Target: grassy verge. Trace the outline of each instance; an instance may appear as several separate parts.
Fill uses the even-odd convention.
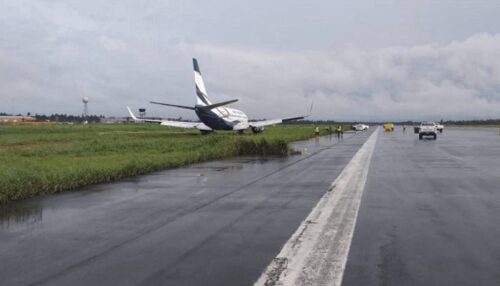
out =
[[[219,132],[203,136],[196,131],[171,128],[154,125],[98,125],[76,125],[12,126],[0,125],[0,203],[27,198],[42,194],[58,192],[96,183],[107,182],[163,169],[171,168],[201,161],[239,155],[286,155],[289,151],[288,142],[306,139],[313,136],[313,125],[283,125],[267,128],[265,133],[236,135],[232,132]],[[324,126],[320,132],[326,133]]]

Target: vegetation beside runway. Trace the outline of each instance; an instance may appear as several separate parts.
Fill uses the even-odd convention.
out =
[[[242,135],[237,135],[233,132],[219,132],[202,136],[198,131],[165,127],[157,125],[135,124],[97,124],[91,125],[0,126],[0,203],[32,197],[37,195],[58,192],[97,183],[114,181],[123,178],[202,161],[238,155],[287,155],[290,151],[288,143],[292,141],[303,140],[314,136],[314,125],[281,125],[267,128],[265,132],[255,135],[248,132]],[[326,126],[321,126],[321,135],[327,134]]]

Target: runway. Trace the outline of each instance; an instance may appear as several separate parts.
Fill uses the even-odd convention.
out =
[[[295,279],[301,285],[500,285],[500,178],[500,137],[497,129],[475,128],[448,128],[434,140],[420,140],[409,128],[404,134],[399,126],[394,133],[386,133],[381,130],[346,134],[343,142],[331,137],[294,144],[304,154],[285,158],[266,158],[248,157],[209,162],[147,175],[117,183],[97,185],[78,191],[42,197],[0,206],[0,280],[3,285],[253,285],[259,278],[268,279],[264,270],[273,268],[273,263],[280,262],[274,282]]]
[[[373,156],[343,281],[343,286],[360,285],[500,285],[500,182],[500,137],[497,129],[447,128],[437,141],[429,140],[419,141],[417,135],[410,131],[403,135],[399,126],[395,133],[381,133]]]
[[[252,285],[350,160],[367,139],[370,132],[346,135],[340,143],[336,138],[324,138],[297,143],[295,147],[303,151],[303,155],[280,158],[237,158],[229,160],[209,162],[157,173],[117,183],[99,185],[77,191],[37,198],[0,207],[0,280],[3,285]]]

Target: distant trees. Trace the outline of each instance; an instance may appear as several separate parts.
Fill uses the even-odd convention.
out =
[[[54,114],[48,115],[32,114],[28,111],[27,116],[31,116],[40,121],[64,122],[81,123],[86,120],[90,123],[98,123],[106,117],[102,115],[90,115],[86,117],[82,115]],[[494,125],[500,125],[500,117],[499,119],[477,120],[445,120],[441,119],[439,122],[445,125]],[[366,124],[375,125],[382,124],[386,122],[373,122],[361,121],[352,122],[329,120],[302,120],[300,121],[294,121],[284,123],[286,124],[334,124],[357,124],[361,122]],[[399,125],[417,125],[421,122],[408,120],[409,121],[395,121],[394,124]],[[12,116],[13,114],[2,112],[0,112],[0,116]],[[182,118],[174,119],[169,118],[169,120],[179,120]],[[151,119],[162,119],[160,118],[153,118],[147,117]],[[23,116],[22,114],[18,114],[15,116]]]
[[[63,122],[81,123],[85,121],[87,121],[90,123],[99,123],[104,116],[102,115],[99,116],[95,115],[89,115],[85,117],[86,116],[77,115],[59,114],[43,115],[35,114],[34,116],[37,120],[42,121]]]
[[[41,115],[37,114],[33,115],[29,112],[28,111],[27,116],[31,116],[35,118],[36,120],[41,121],[64,122],[81,123],[85,121],[86,120],[90,123],[99,123],[104,116],[102,115],[96,116],[98,115],[90,115],[86,117],[79,115],[57,114],[45,115]],[[13,114],[9,114],[4,112],[0,112],[0,116],[13,116]],[[18,114],[14,116],[23,116],[22,114]]]
[[[457,125],[461,126],[470,125],[500,125],[500,119],[478,120],[445,120],[441,119],[439,122],[445,125]],[[372,125],[380,125],[386,122],[366,122],[368,121],[353,122],[326,120],[302,120],[298,121],[287,122],[284,124],[345,124],[356,124],[361,122]],[[393,121],[394,124],[399,125],[419,125],[421,121],[413,121],[409,120],[407,121]]]
[[[488,120],[470,120],[452,121],[448,120],[442,121],[443,124],[448,125],[499,125],[500,123],[500,119],[492,119]]]

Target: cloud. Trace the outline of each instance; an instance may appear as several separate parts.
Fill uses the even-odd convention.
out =
[[[479,34],[462,41],[457,41],[447,44],[433,44],[410,47],[395,47],[371,50],[365,50],[354,47],[329,51],[312,51],[296,53],[283,53],[205,45],[185,45],[180,48],[200,56],[202,65],[207,64],[209,71],[207,82],[209,89],[225,99],[231,95],[241,98],[242,105],[262,117],[274,108],[282,113],[286,110],[295,113],[302,111],[311,100],[316,102],[315,118],[331,118],[339,120],[376,120],[433,119],[500,118],[500,35]]]
[[[131,1],[122,5],[81,1],[39,1],[17,0],[3,2],[0,11],[0,96],[2,103],[0,111],[18,113],[82,113],[81,96],[91,97],[89,108],[91,113],[109,115],[126,116],[124,106],[147,107],[149,115],[194,118],[194,114],[181,110],[152,106],[147,101],[153,100],[184,104],[195,104],[191,57],[198,57],[211,98],[216,101],[238,98],[239,102],[234,106],[243,109],[251,118],[266,118],[300,114],[306,112],[310,103],[315,102],[314,119],[357,120],[374,120],[500,118],[500,34],[475,34],[463,40],[444,43],[385,47],[363,47],[359,44],[344,43],[328,49],[321,45],[299,46],[292,48],[264,45],[257,39],[261,35],[272,36],[272,32],[260,33],[251,29],[254,25],[239,23],[250,36],[243,37],[240,30],[236,29],[237,37],[221,28],[208,34],[212,26],[205,27],[206,23],[226,24],[220,17],[200,10],[197,4],[183,1],[148,1],[144,4]],[[312,32],[306,29],[292,38],[314,39],[302,34]],[[237,42],[244,37],[244,44]]]

